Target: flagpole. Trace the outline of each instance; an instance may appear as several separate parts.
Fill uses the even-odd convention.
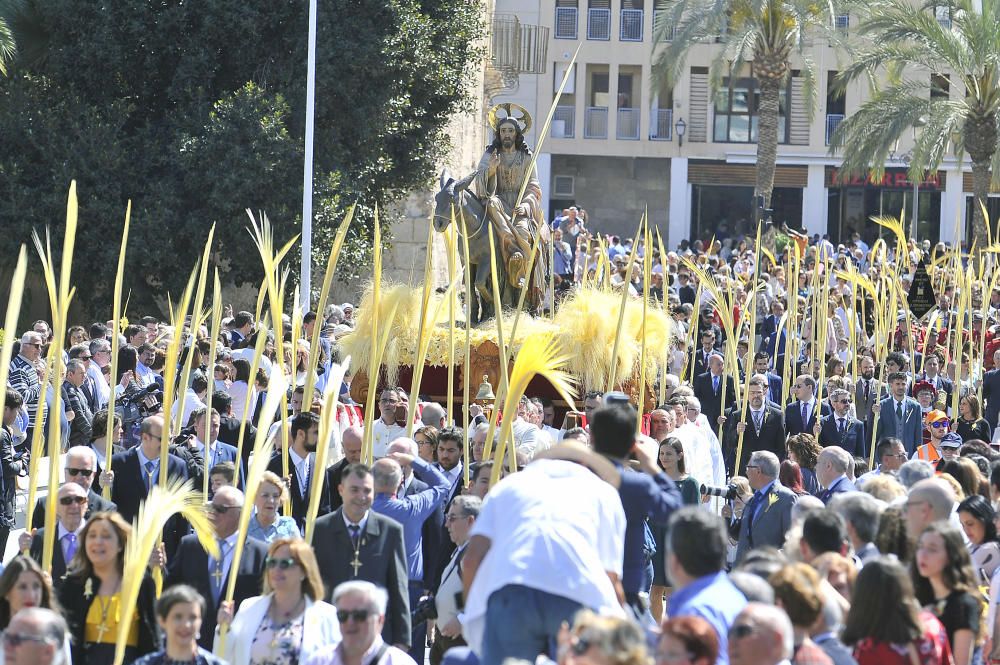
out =
[[[309,11],[307,78],[305,140],[303,187],[301,248],[300,297],[302,312],[310,311],[311,297],[311,278],[312,210],[313,188],[312,182],[315,103],[316,34],[317,30],[317,0],[309,0]],[[308,411],[308,404],[304,407]]]

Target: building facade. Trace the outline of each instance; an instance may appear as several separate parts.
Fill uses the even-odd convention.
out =
[[[659,88],[652,75],[655,12],[653,0],[498,0],[495,12],[515,14],[521,21],[549,28],[547,57],[551,65],[542,75],[521,75],[517,84],[493,100],[519,102],[537,119],[528,142],[538,146],[538,133],[575,51],[580,50],[538,158],[539,175],[546,192],[549,219],[571,204],[587,209],[593,228],[631,236],[645,210],[670,247],[685,238],[721,237],[751,230],[755,173],[758,93],[750,65],[726,78],[713,94],[708,72],[720,46],[714,42],[691,47],[682,78],[672,90]],[[904,137],[886,163],[884,178],[841,178],[839,157],[829,153],[830,138],[841,120],[863,102],[868,92],[863,85],[850,86],[844,95],[835,96],[830,88],[846,57],[820,37],[807,48],[806,56],[816,63],[816,102],[811,114],[799,65],[793,56],[793,73],[781,97],[778,156],[772,205],[774,221],[839,241],[857,231],[870,242],[882,229],[868,220],[872,215],[900,215],[904,210],[908,228],[921,240],[954,242],[967,237],[971,205],[971,171],[952,157],[920,182],[910,182],[906,171],[913,137]],[[837,28],[849,31],[856,25],[856,18],[839,16]],[[990,199],[991,220],[1000,212],[1000,199]],[[918,213],[915,229],[910,223],[915,195]],[[956,98],[964,92],[952,83],[948,93]]]

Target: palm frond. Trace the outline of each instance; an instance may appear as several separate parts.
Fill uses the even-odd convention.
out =
[[[114,664],[122,665],[128,634],[136,608],[139,593],[150,557],[168,520],[178,513],[191,524],[203,548],[213,557],[219,557],[219,552],[211,523],[204,508],[201,494],[192,489],[187,480],[172,477],[165,486],[154,486],[147,499],[140,504],[139,512],[125,547],[125,558],[120,605],[122,614],[118,623]]]

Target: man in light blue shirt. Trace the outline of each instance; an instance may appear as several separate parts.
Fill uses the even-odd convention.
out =
[[[725,524],[720,517],[694,506],[687,506],[675,512],[669,521],[668,550],[666,559],[667,575],[675,589],[668,602],[668,615],[672,618],[687,616],[698,616],[711,624],[719,640],[719,653],[716,665],[728,665],[727,637],[729,629],[739,613],[747,604],[746,598],[730,580],[724,571],[728,540]]]
[[[441,471],[420,458],[401,452],[395,452],[375,462],[372,468],[375,496],[372,505],[372,510],[395,520],[403,526],[403,538],[407,559],[409,583],[410,607],[415,608],[424,592],[424,566],[422,552],[422,528],[425,521],[446,498],[451,487],[450,479]],[[428,485],[428,489],[407,496],[399,497],[403,475],[401,465],[411,465],[415,477]],[[411,656],[419,663],[423,663],[426,635],[426,622],[413,626]],[[411,449],[417,445],[411,442]]]

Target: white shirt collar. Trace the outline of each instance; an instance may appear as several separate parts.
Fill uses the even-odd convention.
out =
[[[365,531],[370,511],[366,511],[366,512],[361,521],[357,523],[360,528],[360,533]],[[346,513],[342,511],[342,516],[346,527],[350,527],[353,523],[348,517]]]

